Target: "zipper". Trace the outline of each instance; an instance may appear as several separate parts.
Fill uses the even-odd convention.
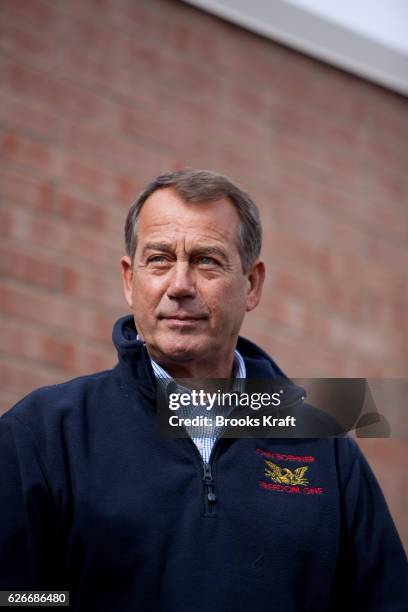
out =
[[[211,465],[210,463],[203,462],[203,474],[204,490],[205,504],[206,514],[213,514],[214,505],[216,498],[213,475]]]
[[[200,452],[191,437],[187,439],[192,446],[194,451],[194,455],[201,466],[202,472],[203,491],[204,497],[204,516],[215,516],[215,505],[217,498],[215,490],[215,483],[213,473],[213,463],[214,463],[216,447],[218,447],[221,439],[217,438],[213,446],[208,462],[204,462]]]

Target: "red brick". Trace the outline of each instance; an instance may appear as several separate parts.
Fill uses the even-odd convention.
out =
[[[4,201],[10,204],[15,204],[27,206],[37,212],[48,213],[52,211],[54,198],[54,186],[52,180],[41,180],[28,176],[22,172],[17,172],[12,169],[3,167],[0,171],[0,193]]]
[[[39,109],[34,100],[28,103],[26,99],[21,99],[18,94],[0,93],[0,118],[4,126],[11,130],[27,130],[27,132],[35,137],[40,138],[42,142],[46,141],[55,144],[57,140],[59,119],[57,115],[43,109]]]
[[[15,163],[19,166],[41,172],[47,175],[52,174],[54,163],[53,149],[42,143],[35,141],[31,138],[26,137],[19,134],[15,131],[2,131],[0,134],[0,153],[6,161]]]
[[[61,218],[70,223],[76,223],[93,227],[100,230],[106,227],[108,223],[108,215],[98,203],[91,203],[77,197],[59,192],[57,200],[56,209]]]
[[[114,117],[115,105],[94,93],[54,77],[49,77],[47,73],[18,64],[10,62],[4,66],[5,82],[13,93],[24,97],[31,101],[42,102],[51,109],[58,108],[59,113],[63,113],[67,115],[86,119],[90,122],[104,125]]]
[[[112,323],[111,318],[88,307],[71,304],[62,301],[60,297],[51,298],[50,296],[34,290],[4,282],[0,288],[0,311],[5,315],[11,315],[19,318],[27,323],[40,323],[46,321],[49,328],[54,333],[60,329],[75,334],[80,334],[82,338],[86,337],[106,344],[110,346],[110,339]]]
[[[116,361],[114,349],[102,351],[103,350],[79,346],[78,343],[74,344],[65,343],[61,346],[60,361],[62,367],[71,372],[81,375],[102,371],[113,367]]]
[[[22,358],[26,360],[33,360],[38,363],[55,368],[60,368],[60,381],[70,375],[96,372],[111,367],[114,363],[114,349],[109,347],[93,347],[79,339],[73,344],[72,340],[68,339],[52,337],[51,332],[46,326],[35,328],[28,324],[22,325],[15,320],[11,319],[2,323],[1,346],[1,351],[6,352],[15,358]],[[24,330],[24,342],[16,341]]]
[[[137,197],[144,187],[146,183],[144,183],[139,179],[134,178],[128,175],[123,174],[116,177],[115,184],[115,193],[116,197],[120,202],[127,203],[129,208],[131,204],[135,201]]]
[[[87,272],[80,268],[72,268],[65,266],[60,270],[60,285],[64,294],[78,299],[85,303],[99,307],[102,305],[106,308],[112,308],[119,313],[127,307],[123,293],[120,272],[119,259],[117,265],[116,275],[108,276],[103,274],[99,274],[94,271]],[[104,299],[101,305],[101,298]]]
[[[106,160],[110,167],[123,170],[124,169],[128,172],[138,173],[139,166],[144,167],[148,166],[157,168],[161,166],[160,160],[161,156],[160,152],[156,152],[152,146],[147,146],[143,147],[142,144],[130,139],[124,135],[107,132],[103,129],[92,129],[79,124],[65,122],[61,136],[61,145],[81,154],[87,154],[97,159]]]
[[[8,391],[3,388],[0,392],[0,416],[9,409],[17,403],[21,398],[21,393],[17,391]]]
[[[45,0],[22,0],[18,2],[14,0],[2,0],[2,12],[4,16],[18,24],[22,21],[26,21],[30,24],[34,31],[43,32],[55,27],[58,20],[58,7],[56,3],[50,3]]]
[[[4,243],[0,245],[0,272],[6,277],[15,278],[28,284],[39,285],[51,289],[56,287],[57,281],[57,267],[53,263],[23,252],[19,249],[11,246],[6,246]]]
[[[18,243],[30,244],[44,251],[48,250],[52,253],[58,252],[65,257],[70,257],[84,265],[101,266],[106,271],[115,269],[122,252],[122,235],[117,234],[110,240],[105,240],[91,228],[80,226],[72,226],[62,221],[39,216],[34,216],[28,212],[17,208],[15,209],[6,209],[0,212],[2,232],[10,241],[14,240]]]
[[[56,374],[48,369],[40,367],[33,362],[24,362],[21,360],[12,361],[10,358],[6,359],[0,355],[0,386],[6,391],[18,394],[20,398],[32,391],[36,388],[55,383]],[[61,371],[58,376],[63,376]]]
[[[60,157],[60,162],[58,170],[59,177],[62,183],[66,183],[69,185],[74,185],[78,188],[82,188],[86,191],[91,192],[94,198],[98,195],[111,199],[115,194],[115,188],[116,174],[102,165],[100,161],[82,157],[78,155],[73,155],[66,149]]]
[[[28,60],[33,61],[34,60],[42,65],[56,66],[60,58],[58,46],[51,40],[49,36],[44,35],[44,31],[40,34],[35,33],[29,26],[23,29],[20,20],[18,24],[11,24],[3,18],[0,18],[0,50],[4,51],[7,55],[11,55],[24,61]]]

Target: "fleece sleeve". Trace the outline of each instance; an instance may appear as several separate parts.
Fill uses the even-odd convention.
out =
[[[31,433],[15,416],[0,418],[0,590],[52,588],[53,575],[50,569],[53,565],[51,560],[52,554],[54,515],[53,504],[39,453]]]
[[[380,487],[370,467],[355,441],[349,438],[338,439],[339,446],[338,463],[341,486],[341,506],[342,522],[340,547],[341,551],[336,580],[336,587],[333,602],[333,612],[405,612],[408,608],[408,565],[406,556]]]

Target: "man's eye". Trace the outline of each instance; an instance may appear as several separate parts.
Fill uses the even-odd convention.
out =
[[[211,257],[203,256],[198,258],[197,259],[197,263],[200,265],[208,266],[212,265],[214,266],[218,265],[218,262],[214,259]]]
[[[153,256],[148,259],[147,263],[150,264],[162,265],[168,262],[168,258],[166,256],[162,255],[155,255],[157,256]]]

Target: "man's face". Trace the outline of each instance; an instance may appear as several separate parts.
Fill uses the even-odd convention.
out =
[[[186,203],[171,189],[162,189],[154,192],[145,202],[138,218],[137,233],[137,245],[133,266],[128,257],[121,258],[126,298],[134,314],[137,330],[146,344],[151,356],[164,365],[194,361],[203,362],[222,359],[232,354],[245,312],[255,307],[259,301],[263,278],[263,264],[259,261],[248,274],[244,274],[237,246],[237,236],[239,217],[233,204],[226,198],[215,202],[195,203]]]

